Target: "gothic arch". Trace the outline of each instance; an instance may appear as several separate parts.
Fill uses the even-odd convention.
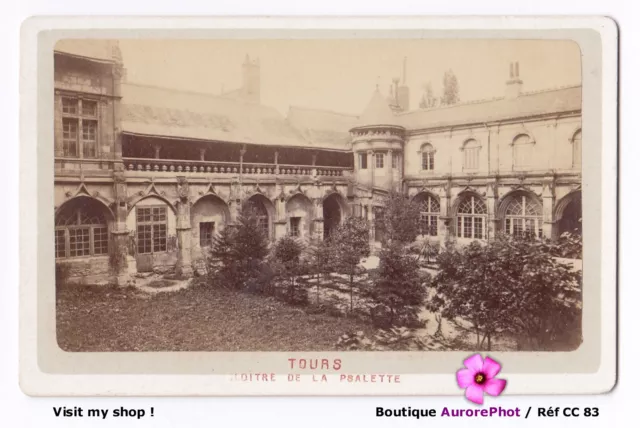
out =
[[[498,218],[502,219],[505,215],[506,210],[509,205],[513,200],[515,198],[519,196],[525,196],[534,200],[542,208],[542,201],[540,197],[533,192],[529,190],[521,189],[516,189],[518,190],[513,190],[501,197],[498,201],[496,213]]]
[[[264,228],[270,240],[273,236],[273,224],[276,217],[276,211],[273,202],[262,193],[257,192],[244,199],[242,206],[244,208],[253,203],[258,212],[259,222]]]
[[[566,195],[557,202],[553,214],[554,222],[558,236],[565,232],[574,232],[575,229],[578,229],[578,233],[581,233],[582,203],[581,190],[574,190]]]
[[[440,198],[437,194],[432,191],[428,190],[420,190],[419,192],[414,195],[411,199],[411,202],[417,201],[422,198],[425,197],[429,196],[433,198],[440,203]]]
[[[108,215],[108,221],[114,221],[115,217],[111,208],[103,199],[90,196],[88,195],[80,194],[65,201],[55,209],[54,216],[58,216],[62,211],[68,207],[70,203],[73,204],[80,203],[81,200],[84,199],[98,203],[104,208]]]
[[[145,199],[150,198],[156,198],[161,200],[165,202],[169,206],[172,211],[174,215],[177,215],[177,210],[176,206],[172,203],[165,197],[161,195],[155,193],[152,193],[137,197],[136,197],[128,201],[128,207],[127,214],[129,214],[138,203]]]
[[[484,196],[474,189],[466,188],[458,193],[453,200],[451,207],[451,212],[455,214],[456,213],[461,202],[463,200],[468,196],[472,196],[481,200],[486,206],[486,200],[485,196]]]

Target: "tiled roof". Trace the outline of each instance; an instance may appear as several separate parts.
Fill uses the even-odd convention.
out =
[[[359,127],[373,125],[396,125],[396,119],[388,103],[376,88],[367,106],[355,125]]]
[[[122,128],[124,132],[147,135],[192,139],[281,146],[314,147],[297,130],[292,127],[276,109],[255,103],[203,94],[128,83],[122,85]]]
[[[574,86],[563,88],[522,94],[518,97],[513,99],[501,98],[476,102],[458,104],[451,106],[402,113],[397,116],[397,123],[409,130],[461,125],[519,118],[539,115],[581,110],[582,93],[581,86]]]
[[[357,122],[357,116],[343,114],[335,112],[301,107],[290,107],[287,118],[288,122],[301,133],[308,140],[317,147],[334,148],[340,150],[350,150],[350,137],[349,130],[355,126]]]
[[[113,40],[99,39],[62,39],[57,42],[54,48],[54,52],[64,53],[96,60],[115,62],[121,62],[121,55],[117,41]]]

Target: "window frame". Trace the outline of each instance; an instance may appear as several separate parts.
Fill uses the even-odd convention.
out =
[[[480,167],[480,152],[482,148],[482,144],[477,140],[472,138],[465,141],[462,147],[463,155],[463,170],[478,170]]]
[[[100,123],[100,100],[96,98],[81,97],[72,95],[64,95],[60,95],[61,114],[60,119],[62,126],[62,139],[61,143],[62,151],[62,157],[68,158],[91,159],[99,159]],[[65,123],[75,123],[75,138],[73,139],[64,137],[65,131]],[[93,140],[89,139],[85,139],[85,124],[94,123],[93,132],[95,137]],[[95,106],[92,113],[85,113],[85,104]],[[74,111],[65,111],[65,104],[69,106],[75,106]],[[73,153],[66,148],[73,142],[75,149]],[[84,150],[91,146],[93,150]]]
[[[438,199],[428,194],[425,199],[420,204],[420,208],[419,223],[418,227],[420,236],[429,236],[434,237],[438,236],[438,219],[440,215],[440,203]],[[438,210],[433,210],[432,208],[437,206]],[[421,209],[424,207],[428,208],[425,210]]]
[[[213,245],[213,239],[215,235],[216,227],[216,222],[212,221],[200,221],[199,224],[199,246],[202,248],[207,248]],[[208,239],[203,240],[203,225],[211,225],[211,229],[208,233],[205,226],[205,239],[208,234]],[[204,241],[204,246],[203,244]]]
[[[359,155],[359,168],[363,170],[369,169],[368,168],[368,154],[366,153],[360,152]]]
[[[102,223],[94,223],[82,224],[81,219],[80,210],[75,211],[76,219],[74,223],[66,225],[54,226],[54,257],[56,260],[63,259],[74,259],[101,256],[107,256],[111,245],[110,241],[109,226],[108,222]],[[73,250],[71,240],[72,231],[76,233],[85,231],[88,238],[88,251],[78,255],[78,254],[71,255]],[[101,237],[104,233],[107,239],[96,239],[96,235]],[[98,247],[95,246],[97,242],[104,243]],[[96,251],[99,247],[100,251]]]
[[[523,236],[529,229],[529,222],[533,221],[533,230],[536,238],[540,240],[543,236],[543,221],[542,208],[541,204],[526,194],[522,194],[509,198],[506,207],[505,205],[503,231],[507,234],[517,237],[516,227],[520,228],[521,230],[520,234]],[[518,201],[518,198],[520,201],[521,210],[520,214],[508,214],[509,208],[512,204]],[[540,214],[534,215],[527,215],[527,204],[531,202],[538,208]]]
[[[435,167],[435,150],[433,146],[429,143],[425,143],[421,148],[420,152],[421,156],[421,171],[434,171]]]
[[[467,195],[462,198],[458,204],[456,211],[456,226],[455,237],[463,239],[475,239],[482,240],[487,239],[487,217],[488,215],[486,203],[483,199],[475,195]],[[471,209],[471,213],[464,213],[460,212],[463,205],[468,200],[470,201]],[[483,207],[483,212],[476,213],[476,202],[479,201]],[[468,230],[470,236],[466,236],[466,231]],[[478,230],[481,232],[478,234]]]
[[[289,218],[289,236],[294,238],[298,238],[301,237],[301,229],[302,217],[298,216],[292,216],[290,217]]]
[[[514,170],[527,169],[533,167],[533,154],[535,142],[529,134],[518,134],[512,141],[512,162]]]
[[[571,140],[572,160],[572,168],[582,168],[582,130],[580,129],[573,133]],[[575,154],[578,153],[578,156]]]
[[[168,227],[168,215],[169,217],[168,207],[165,205],[155,204],[157,205],[150,205],[136,206],[135,219],[136,217],[136,254],[152,254],[167,253],[169,240],[168,237],[169,232]],[[141,252],[141,244],[147,240],[146,235],[144,238],[145,241],[141,240],[140,228],[149,228],[150,232],[149,245],[149,251],[145,251],[147,245],[143,245]],[[164,209],[164,220],[154,220],[154,209]],[[140,210],[150,210],[150,216],[151,220],[140,220]],[[160,237],[158,246],[160,249],[156,250],[156,234],[160,234],[159,229],[160,226],[164,226],[164,238]],[[162,249],[162,238],[164,241],[164,249]],[[155,232],[157,228],[159,232]]]
[[[384,158],[384,153],[379,152],[375,152],[374,154],[375,168],[378,169],[384,169],[384,163],[385,165]]]

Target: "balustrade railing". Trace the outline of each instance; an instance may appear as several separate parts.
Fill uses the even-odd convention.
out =
[[[254,163],[228,162],[214,161],[176,160],[139,158],[122,158],[127,171],[154,172],[193,173],[224,174],[263,175],[282,175],[337,176],[347,175],[351,169],[347,167],[338,167],[282,164]]]

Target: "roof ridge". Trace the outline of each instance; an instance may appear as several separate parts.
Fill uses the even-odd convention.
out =
[[[330,113],[337,115],[354,118],[357,119],[359,116],[356,114],[352,114],[340,112],[334,110],[322,108],[318,108],[296,105],[290,105],[289,108],[289,112],[293,109],[297,109],[313,111],[319,112]]]
[[[220,100],[229,101],[234,101],[246,104],[250,104],[259,105],[263,107],[272,108],[272,107],[262,104],[246,101],[242,99],[233,97],[227,97],[223,95],[230,93],[226,92],[222,94],[216,94],[185,89],[181,89],[163,86],[153,85],[135,82],[123,82],[123,85],[128,85],[162,90],[186,94],[196,95],[213,98]],[[238,91],[238,89],[235,90],[230,92]]]
[[[468,105],[486,103],[505,99],[507,97],[503,96],[501,97],[497,97],[480,99],[467,101],[454,104],[423,109],[417,109],[409,111],[397,113],[396,116],[403,116],[426,111],[445,110],[445,109]],[[522,92],[519,97],[527,96],[557,91],[567,89],[582,87],[582,84],[574,84],[570,85],[565,85],[551,88],[547,88],[533,91]]]

